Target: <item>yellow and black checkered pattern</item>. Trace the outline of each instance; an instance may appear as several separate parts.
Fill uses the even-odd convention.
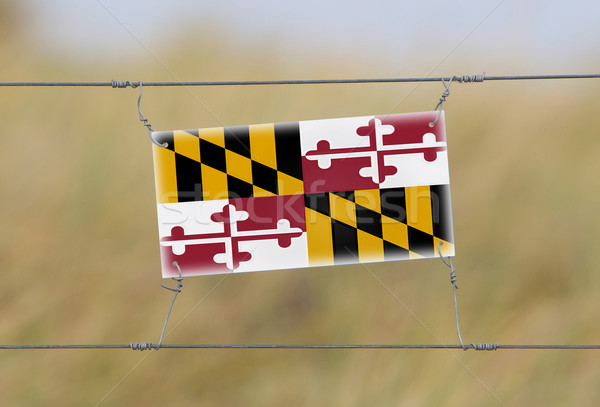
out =
[[[433,257],[439,256],[437,249],[438,242],[442,242],[441,251],[444,256],[454,255],[449,185],[427,186],[309,194],[305,194],[305,212],[308,246],[308,258],[311,266]]]
[[[153,146],[156,180],[157,203],[163,203],[256,197],[282,195],[303,194],[303,187],[299,127],[298,123],[285,123],[165,132],[156,132],[152,135],[161,143],[167,142],[167,148]]]

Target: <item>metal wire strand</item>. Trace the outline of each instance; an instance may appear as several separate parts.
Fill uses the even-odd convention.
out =
[[[280,85],[303,85],[326,84],[349,84],[372,83],[407,83],[448,81],[453,78],[460,83],[464,83],[488,81],[529,80],[579,79],[600,79],[600,74],[550,74],[548,75],[506,75],[498,76],[470,75],[438,77],[417,77],[381,78],[335,79],[297,80],[265,80],[243,81],[187,81],[165,82],[143,82],[143,86],[165,86],[169,87],[182,86],[225,86]],[[108,82],[0,82],[0,86],[11,87],[110,87],[117,88],[134,87],[141,82],[125,81],[114,81]]]
[[[153,130],[149,121],[143,114],[141,110],[141,102],[142,96],[143,86],[141,81],[135,85],[129,81],[113,81],[113,88],[115,83],[117,84],[117,87],[126,87],[128,85],[134,88],[139,86],[139,94],[137,102],[138,111],[139,115],[139,119],[146,128],[147,126],[149,137],[153,143],[160,147],[164,148],[168,147],[168,142],[160,143],[153,137]]]
[[[600,344],[582,345],[536,344],[508,344],[504,345],[495,343],[480,343],[467,345],[451,344],[165,344],[161,345],[161,349],[285,349],[289,350],[294,349],[300,350],[337,349],[405,349],[411,350],[426,349],[472,349],[480,351],[513,350],[600,350]],[[0,345],[0,350],[63,350],[118,349],[149,350],[156,349],[156,345],[146,342],[133,343],[126,344],[74,344],[52,345]]]
[[[438,112],[436,118],[431,122],[429,124],[430,127],[434,127],[435,125],[438,121],[441,115],[443,103],[445,102],[447,97],[451,94],[449,89],[454,77],[451,77],[447,84],[446,83],[444,79],[442,79],[442,82],[446,89],[442,92],[442,96],[440,97],[439,101],[434,110]]]
[[[164,323],[158,343],[155,348],[156,350],[160,349],[164,336],[168,321],[176,299],[178,295],[181,291],[183,284],[182,283],[183,279],[180,266],[179,267],[178,262],[175,261],[171,264],[178,269],[178,277],[172,277],[172,281],[173,280],[177,282],[177,288],[172,288],[165,285],[160,285],[164,288],[174,292],[174,295],[172,300],[167,314]],[[143,348],[139,350],[144,350]]]
[[[453,266],[452,261],[450,257],[448,257],[448,260],[444,259],[444,258],[441,252],[441,248],[442,242],[440,241],[437,246],[438,253],[443,262],[450,268],[450,281],[453,287],[453,292],[455,313],[456,325],[457,333],[460,344],[463,350],[467,350],[468,349],[463,343],[460,330],[459,317],[458,310],[457,297],[457,293],[458,287],[455,280],[457,280],[455,267]]]

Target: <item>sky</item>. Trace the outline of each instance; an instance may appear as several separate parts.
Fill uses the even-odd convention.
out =
[[[541,69],[543,73],[594,73],[600,30],[597,18],[600,13],[600,3],[596,0],[549,1],[523,0],[461,0],[449,2],[436,0],[382,1],[337,1],[305,0],[301,2],[272,0],[257,1],[179,0],[162,1],[92,0],[25,0],[20,3],[25,7],[32,34],[40,47],[71,56],[96,57],[108,49],[133,56],[178,40],[184,31],[197,30],[209,37],[227,34],[231,40],[230,46],[242,48],[265,46],[266,42],[274,52],[314,58],[323,53],[360,59],[375,56],[394,65],[402,64],[403,72],[412,71],[416,77],[430,72],[416,72],[444,62],[453,66],[467,65],[476,69],[492,69],[497,65],[521,67],[524,74]]]

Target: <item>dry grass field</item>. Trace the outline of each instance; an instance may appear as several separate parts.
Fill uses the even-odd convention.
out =
[[[102,88],[2,88],[0,98],[0,273],[0,344],[99,344],[157,341],[171,297],[160,278],[151,144],[136,115],[137,90]],[[599,83],[592,81],[485,82],[481,84],[453,84],[445,107],[449,148],[461,324],[464,341],[510,344],[594,344],[600,341],[599,311],[600,181],[600,117],[597,113]],[[600,400],[598,351],[585,351],[307,350],[163,350],[142,353],[126,350],[0,350],[0,406],[161,406],[453,406],[596,405]],[[271,272],[187,278],[170,319],[166,343],[402,344],[457,343],[448,268],[437,259],[429,260]],[[156,130],[220,126],[432,110],[443,89],[439,84],[378,84],[196,88],[145,88],[142,109]],[[203,52],[185,54],[191,44],[182,43],[159,54],[182,80],[271,79],[378,76],[366,63],[328,59],[315,62],[280,58],[265,49],[231,53],[224,42],[193,44]],[[0,44],[2,80],[174,80],[160,66],[127,60],[116,70],[114,64],[66,60],[4,39]],[[503,73],[523,73],[508,65]]]

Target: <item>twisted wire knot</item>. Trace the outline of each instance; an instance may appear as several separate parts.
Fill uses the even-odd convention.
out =
[[[494,351],[498,349],[498,344],[496,343],[480,343],[476,344],[472,343],[471,346],[477,351]]]
[[[458,290],[458,287],[456,283],[457,279],[456,270],[455,266],[454,266],[450,257],[449,256],[447,261],[443,256],[441,250],[442,242],[438,242],[437,249],[440,257],[444,263],[444,264],[450,268],[450,281],[454,288]]]
[[[437,111],[437,107],[438,107],[444,102],[446,101],[446,99],[450,94],[449,88],[447,88],[443,91],[438,103],[438,106],[435,106]]]
[[[483,75],[474,75],[470,76],[468,75],[458,76],[454,77],[454,80],[458,81],[460,83],[468,83],[479,82],[483,82],[485,78],[485,73],[481,74]]]
[[[446,99],[450,94],[450,86],[455,77],[456,76],[452,76],[449,80],[447,84],[443,78],[442,82],[445,87],[444,91],[443,91],[438,103],[433,111],[437,111],[437,114],[435,119],[431,122],[429,124],[430,127],[434,127],[435,125],[438,121],[441,115],[442,110],[442,106]]]
[[[112,80],[111,83],[113,88],[127,88],[128,86],[134,88],[140,86],[138,82],[133,82],[128,80],[126,81]]]
[[[459,83],[472,82],[483,82],[485,78],[485,72],[481,75],[476,75],[468,76],[470,75],[456,76],[452,76],[447,83],[443,78],[442,82],[445,87],[444,91],[443,91],[438,103],[433,111],[437,111],[436,118],[431,122],[429,124],[430,127],[434,127],[441,115],[442,107],[447,98],[450,94],[450,86],[453,81],[458,81]]]
[[[182,280],[183,282],[183,277],[181,277],[181,273],[179,277],[172,277],[171,279],[177,282],[177,287],[173,288],[169,287],[165,285],[162,285],[160,286],[171,291],[177,292],[177,293],[181,292],[181,288],[183,287]]]
[[[450,281],[453,286],[457,289],[458,289],[456,282],[457,281],[456,270],[452,263],[450,263],[450,269],[451,267],[450,276]]]
[[[154,345],[152,343],[148,342],[133,342],[131,343],[130,344],[130,348],[133,350],[138,350],[142,351],[147,350],[154,349]]]

